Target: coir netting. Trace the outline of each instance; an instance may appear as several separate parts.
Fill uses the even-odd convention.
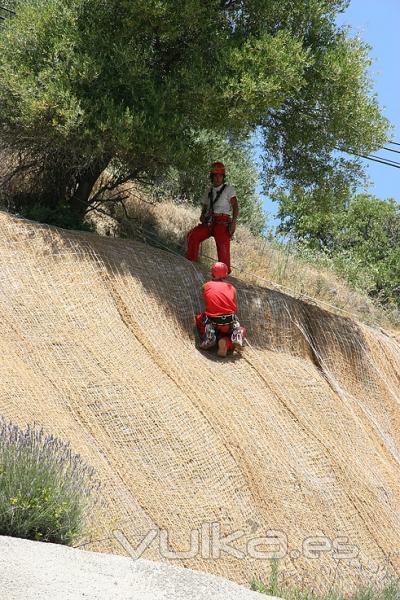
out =
[[[127,553],[218,574],[247,585],[254,576],[267,580],[273,555],[277,559],[281,584],[304,585],[320,591],[335,586],[346,590],[400,571],[400,500],[400,344],[396,338],[277,292],[237,283],[240,319],[248,328],[251,345],[242,358],[219,359],[196,348],[192,317],[201,307],[202,271],[182,258],[137,242],[104,238],[91,234],[70,232],[38,225],[0,212],[0,414],[21,425],[34,422],[67,441],[95,468],[102,483],[103,504],[84,547],[95,550]]]

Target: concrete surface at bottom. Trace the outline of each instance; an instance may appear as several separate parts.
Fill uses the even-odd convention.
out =
[[[223,578],[179,567],[171,566],[142,559],[136,560],[117,555],[88,552],[63,546],[7,537],[0,537],[0,598],[6,600],[150,600],[268,600],[266,595],[250,591]]]

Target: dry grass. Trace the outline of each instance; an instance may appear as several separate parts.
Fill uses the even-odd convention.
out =
[[[233,271],[235,276],[247,282],[270,288],[276,288],[295,297],[320,304],[335,312],[346,313],[371,325],[382,326],[388,329],[400,330],[400,315],[387,314],[382,308],[375,305],[367,295],[353,289],[332,270],[315,265],[300,259],[275,243],[252,235],[246,227],[238,227],[231,247]],[[156,202],[146,193],[130,186],[125,189],[125,193],[128,197],[124,204],[131,219],[127,219],[122,210],[118,210],[119,225],[116,220],[98,214],[94,217],[99,234],[141,239],[156,246],[168,248],[183,254],[185,249],[185,233],[198,223],[199,209],[186,205],[178,205],[172,201]],[[212,238],[203,243],[201,251],[201,263],[208,264],[217,257],[214,240]]]

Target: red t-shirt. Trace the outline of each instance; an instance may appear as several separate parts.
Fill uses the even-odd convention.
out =
[[[224,281],[216,281],[212,280],[204,284],[203,289],[203,295],[206,315],[213,316],[227,315],[236,313],[237,307],[235,300],[235,289],[232,284]]]

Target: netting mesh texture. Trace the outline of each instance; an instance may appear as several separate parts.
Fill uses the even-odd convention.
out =
[[[118,538],[122,533],[130,548],[136,548],[150,532],[155,532],[142,557],[219,574],[246,585],[255,576],[267,579],[273,554],[279,558],[279,576],[283,584],[308,586],[322,592],[334,584],[347,591],[363,583],[400,571],[400,484],[400,345],[396,338],[285,295],[237,282],[240,321],[248,327],[251,344],[242,358],[219,359],[196,349],[193,316],[201,307],[202,271],[182,258],[137,242],[105,238],[39,225],[0,212],[0,414],[21,425],[34,422],[67,441],[95,468],[102,483],[102,507],[84,547],[93,550],[126,553]]]

